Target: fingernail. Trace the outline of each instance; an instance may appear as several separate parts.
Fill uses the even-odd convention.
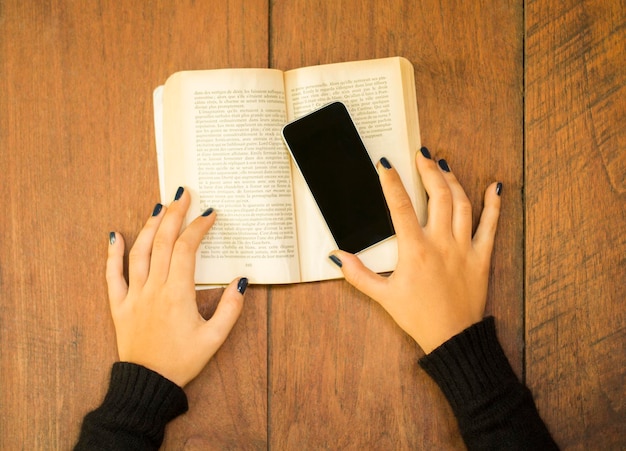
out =
[[[110,245],[113,245],[116,241],[116,233],[114,232],[110,232],[109,235],[109,241]]]
[[[429,151],[426,147],[422,147],[421,146],[420,151],[425,158],[427,159],[431,159],[431,155]]]
[[[246,277],[242,277],[239,281],[237,287],[237,291],[241,294],[243,295],[245,292],[247,288],[248,284],[248,280]]]
[[[329,258],[332,262],[340,268],[341,268],[343,264],[341,260],[337,256],[333,255],[330,255]]]
[[[496,186],[496,194],[499,196],[501,196],[503,185],[501,182],[498,182]]]
[[[445,159],[440,159],[438,162],[439,167],[445,172],[450,172],[450,168],[449,168],[448,164]]]
[[[212,214],[214,210],[213,208],[209,208],[203,212],[202,215],[204,217],[206,217]]]
[[[184,191],[184,189],[183,187],[179,187],[175,195],[174,201],[178,201],[181,198]]]
[[[162,210],[163,205],[159,203],[157,203],[154,208],[152,214],[153,218],[154,216],[158,216],[159,214]]]
[[[384,157],[383,156],[380,160],[381,165],[386,169],[391,169],[392,167],[389,161]]]

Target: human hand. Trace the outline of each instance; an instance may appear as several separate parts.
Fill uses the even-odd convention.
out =
[[[423,228],[419,223],[411,202],[396,171],[385,158],[378,165],[381,183],[396,231],[398,248],[398,262],[395,271],[388,277],[383,277],[366,268],[355,255],[342,251],[336,251],[331,254],[331,260],[340,265],[346,280],[358,289],[381,304],[399,326],[411,336],[427,354],[452,337],[483,318],[486,301],[491,256],[500,209],[501,183],[493,183],[486,190],[480,222],[472,239],[472,214],[471,205],[462,187],[443,159],[435,164],[426,148],[416,155],[416,164],[429,198],[427,223]]]
[[[116,331],[118,351],[120,360],[142,365],[158,373],[182,387],[196,377],[223,343],[240,315],[243,305],[243,294],[247,285],[247,278],[235,279],[224,291],[213,317],[207,321],[198,313],[194,280],[196,251],[204,236],[215,222],[216,215],[211,208],[197,218],[181,232],[182,224],[190,203],[190,195],[180,187],[175,198],[169,208],[157,204],[152,215],[138,236],[129,254],[129,285],[123,275],[124,240],[120,234],[111,232],[106,272],[110,305]]]

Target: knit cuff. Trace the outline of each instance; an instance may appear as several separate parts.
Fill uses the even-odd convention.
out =
[[[490,316],[466,329],[462,332],[448,340],[429,354],[420,359],[419,364],[435,381],[439,386],[448,400],[453,410],[457,413],[467,407],[467,403],[472,403],[512,383],[518,383],[518,379],[505,355],[497,338],[494,318]]]
[[[104,401],[99,410],[106,413],[107,419],[121,429],[135,431],[159,443],[163,440],[164,429],[168,422],[188,410],[187,398],[182,388],[159,374],[143,366],[126,362],[119,362],[114,364],[112,368],[110,385]]]

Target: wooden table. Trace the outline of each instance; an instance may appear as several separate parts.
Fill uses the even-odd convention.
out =
[[[114,331],[107,304],[104,266],[109,230],[118,230],[132,242],[158,198],[151,100],[152,89],[177,70],[228,67],[270,67],[283,68],[402,54],[414,63],[423,143],[438,156],[446,158],[473,200],[477,222],[484,187],[496,178],[504,183],[503,208],[492,267],[487,313],[496,315],[499,335],[516,372],[532,388],[539,410],[559,444],[565,449],[617,449],[626,446],[625,258],[626,254],[626,13],[622,2],[601,0],[489,1],[272,1],[264,0],[125,2],[106,0],[96,2],[0,0],[0,197],[5,215],[0,222],[0,449],[67,449],[75,440],[83,415],[101,401],[116,354]],[[168,426],[164,449],[463,449],[452,412],[436,386],[417,365],[421,350],[398,329],[382,309],[341,280],[290,286],[254,286],[247,292],[245,312],[227,342],[187,391],[192,410]],[[217,301],[215,293],[202,292],[197,299],[203,312],[210,315]]]

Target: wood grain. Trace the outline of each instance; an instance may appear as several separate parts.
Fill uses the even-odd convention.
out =
[[[626,130],[623,126],[626,108],[626,9],[623,2],[573,1],[563,2],[526,1],[527,32],[526,47],[526,216],[527,230],[526,253],[526,348],[527,382],[534,393],[540,411],[558,442],[565,449],[624,449],[626,434],[626,311],[624,307],[626,296],[626,194],[624,181],[626,173]]]
[[[492,180],[501,179],[505,184],[504,208],[496,245],[488,310],[497,316],[501,338],[516,370],[521,376],[523,340],[522,269],[523,265],[522,158],[522,4],[518,2],[366,2],[354,1],[328,2],[304,1],[272,2],[270,37],[270,65],[280,69],[359,59],[401,55],[414,62],[422,140],[438,157],[445,157],[466,188],[475,207],[476,221],[482,205],[483,191]],[[328,448],[333,449],[455,449],[463,447],[454,418],[439,391],[418,367],[419,349],[398,329],[382,309],[342,281],[336,281],[270,289],[269,330],[270,373],[269,384],[269,445],[277,449]]]
[[[152,121],[151,91],[177,69],[267,65],[267,2],[261,1],[198,2],[188,1],[141,2],[131,1],[71,2],[67,1],[27,2],[9,0],[0,2],[0,166],[2,170],[1,196],[7,212],[0,224],[0,369],[2,390],[0,400],[0,449],[69,449],[76,438],[83,415],[101,401],[112,363],[116,358],[113,327],[108,309],[104,276],[108,231],[119,230],[131,244],[159,198]],[[246,358],[228,349],[211,363],[188,392],[194,414],[169,426],[166,447],[179,449],[191,434],[202,437],[207,428],[215,446],[224,447],[238,441],[264,444],[266,440],[266,288],[253,287],[248,306],[228,345],[246,353]],[[215,300],[207,293],[198,299],[210,311]],[[218,436],[213,424],[221,425]]]
[[[377,2],[296,0],[269,3],[265,0],[128,2],[0,1],[0,194],[6,214],[0,225],[0,449],[68,449],[75,440],[83,415],[101,401],[116,353],[103,273],[108,231],[119,230],[131,244],[158,198],[151,104],[152,89],[177,70],[243,66],[287,69],[308,65],[403,54],[415,65],[422,140],[437,157],[445,157],[473,200],[477,222],[484,188],[495,178],[504,182],[503,208],[493,261],[488,311],[496,316],[501,340],[518,374],[527,378],[541,413],[564,449],[623,449],[626,419],[625,373],[626,161],[624,124],[626,104],[626,9],[622,1],[583,0],[440,2],[434,0]],[[341,280],[292,286],[250,287],[243,315],[226,344],[187,391],[192,410],[169,425],[163,449],[298,449],[303,448],[462,449],[455,421],[442,395],[416,364],[421,352],[394,324],[382,309]],[[210,317],[220,292],[204,292],[197,298],[202,313]]]

